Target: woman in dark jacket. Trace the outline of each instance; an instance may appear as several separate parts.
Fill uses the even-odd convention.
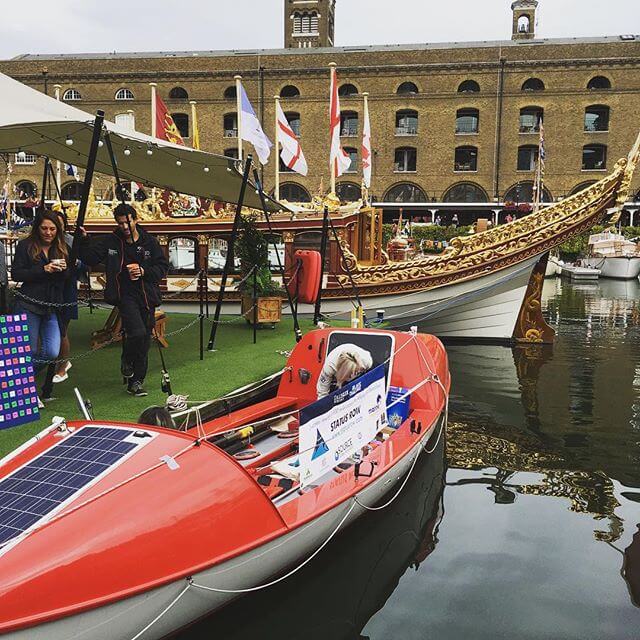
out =
[[[26,314],[35,372],[39,372],[45,365],[47,360],[55,359],[60,351],[61,335],[59,316],[62,307],[55,306],[63,302],[64,283],[68,272],[67,268],[68,250],[58,216],[46,211],[35,221],[29,236],[17,244],[12,266],[12,280],[23,283],[16,293],[17,301],[14,312]]]

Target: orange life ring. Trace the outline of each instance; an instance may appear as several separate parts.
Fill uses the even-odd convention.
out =
[[[313,304],[316,302],[320,290],[321,268],[321,255],[318,251],[301,250],[297,250],[294,255],[294,275],[288,283],[288,288],[291,295],[295,296],[297,291],[298,302]]]

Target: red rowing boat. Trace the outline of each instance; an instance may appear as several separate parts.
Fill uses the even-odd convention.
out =
[[[182,432],[147,426],[98,422],[76,422],[51,427],[2,461],[0,471],[0,632],[12,640],[59,640],[104,638],[129,640],[163,638],[246,593],[259,590],[288,577],[324,548],[342,529],[368,509],[384,508],[409,481],[417,459],[434,448],[444,429],[450,380],[446,354],[440,342],[433,336],[377,330],[324,329],[308,333],[291,353],[274,396],[239,408]],[[328,353],[343,344],[354,344],[372,353],[373,370],[319,401],[315,386]],[[339,433],[357,441],[377,414],[366,402],[380,405],[381,397],[370,393],[375,384],[383,384],[388,394],[383,418],[377,420],[372,438],[354,444],[357,453],[338,458],[348,440],[336,444]],[[314,448],[301,446],[315,423]],[[357,425],[353,432],[340,431],[350,419]]]

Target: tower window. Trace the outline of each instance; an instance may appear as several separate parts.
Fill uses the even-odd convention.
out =
[[[415,172],[417,168],[417,152],[416,148],[410,147],[402,147],[395,150],[394,165],[394,172]]]
[[[517,26],[518,33],[529,33],[530,29],[530,18],[526,15],[521,15],[518,20],[518,28]]]
[[[477,171],[478,151],[476,147],[459,147],[455,149],[454,170],[457,172]]]

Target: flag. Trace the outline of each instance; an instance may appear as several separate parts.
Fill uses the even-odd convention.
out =
[[[265,165],[268,161],[271,149],[273,144],[265,134],[252,106],[241,83],[240,86],[240,103],[241,107],[239,136],[243,140],[252,144],[261,163]]]
[[[196,108],[194,103],[192,106],[192,145],[194,149],[198,150],[200,149],[199,130],[198,125]]]
[[[80,180],[77,166],[70,164],[66,164],[65,162],[65,169],[66,175],[67,175],[74,178],[74,179],[78,181]]]
[[[546,154],[545,147],[544,132],[543,121],[540,119],[539,134],[540,134],[537,165],[536,170],[536,175],[533,187],[533,193],[534,211],[537,211],[543,198],[543,191],[544,175]]]
[[[156,95],[156,137],[176,144],[184,146],[184,142],[174,121],[166,106],[160,97],[161,96]]]
[[[308,174],[308,167],[298,139],[292,129],[279,103],[277,103],[277,107],[278,139],[281,145],[281,157],[284,164],[290,169],[304,176]]]
[[[330,138],[331,142],[330,153],[330,164],[332,176],[338,177],[348,170],[351,164],[351,157],[341,148],[340,133],[341,117],[337,81],[337,76],[335,67],[331,67],[331,74],[330,101]]]
[[[369,104],[365,103],[364,121],[363,132],[362,147],[361,151],[362,159],[363,183],[365,188],[369,189],[371,185],[372,159],[371,132],[368,105]]]

